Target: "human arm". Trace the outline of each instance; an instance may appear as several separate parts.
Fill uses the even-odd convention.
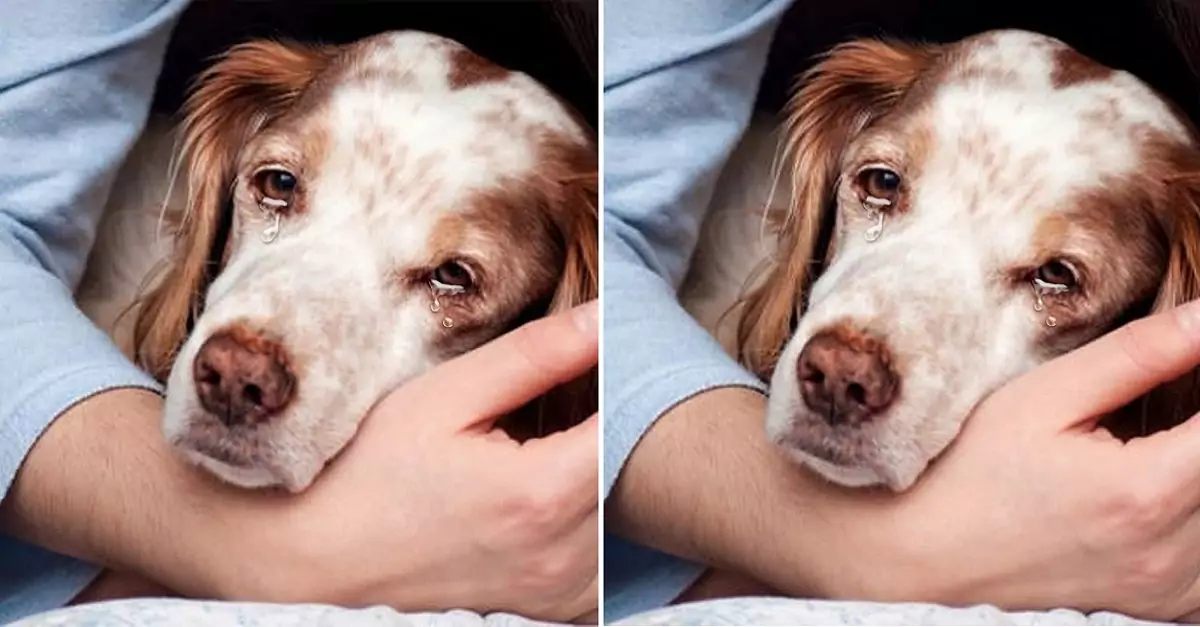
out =
[[[719,171],[748,125],[773,30],[788,1],[752,2],[717,0],[657,4],[618,0],[605,3],[604,127],[605,163],[604,260],[605,328],[605,444],[604,485],[609,511],[626,462],[640,453],[639,442],[663,412],[694,395],[721,388],[762,389],[762,383],[736,364],[681,306],[675,293],[685,274]],[[606,537],[606,616],[614,618],[669,602],[696,579],[703,567],[646,550],[611,534]]]
[[[153,0],[71,1],[44,3],[4,3],[0,8],[0,346],[6,365],[0,371],[0,501],[6,509],[18,504],[10,488],[30,449],[56,417],[85,399],[118,388],[155,390],[155,383],[120,354],[109,339],[76,309],[71,292],[81,275],[111,181],[144,122],[171,26],[185,2]],[[0,537],[0,617],[62,604],[95,576],[97,568],[4,537]]]

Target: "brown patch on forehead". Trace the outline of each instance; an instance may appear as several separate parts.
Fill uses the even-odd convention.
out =
[[[516,196],[506,198],[508,190],[479,195],[464,211],[447,215],[438,220],[429,238],[430,265],[452,260],[467,259],[475,274],[477,291],[445,299],[447,315],[454,319],[453,328],[439,328],[435,343],[439,353],[447,357],[458,355],[504,332],[522,311],[548,298],[556,282],[556,269],[561,263],[562,253],[555,244],[550,225],[541,210],[520,207]]]
[[[1074,348],[1106,331],[1122,312],[1151,296],[1159,285],[1167,258],[1167,236],[1162,219],[1161,193],[1154,189],[1155,184],[1139,175],[1102,181],[1097,188],[1070,195],[1066,210],[1044,217],[1031,239],[1036,263],[1043,263],[1064,255],[1072,257],[1083,279],[1080,293],[1057,300],[1051,311],[1060,321],[1054,330],[1047,329],[1047,349],[1053,354]]]
[[[597,219],[595,215],[580,216],[571,193],[580,180],[595,173],[596,157],[594,146],[558,139],[543,141],[538,165],[521,178],[502,181],[492,189],[478,191],[466,202],[463,210],[441,217],[429,239],[434,260],[450,258],[464,250],[483,255],[483,268],[479,268],[482,298],[462,302],[469,310],[455,320],[455,327],[442,332],[437,344],[444,354],[452,355],[477,345],[483,339],[498,334],[531,309],[548,305],[562,274],[566,260],[570,221],[576,219]]]
[[[447,60],[450,66],[448,81],[452,89],[459,89],[478,84],[502,80],[510,74],[508,70],[484,58],[465,47],[460,47],[449,53]]]
[[[1052,85],[1056,88],[1068,87],[1076,84],[1103,80],[1112,76],[1114,70],[1086,56],[1071,47],[1063,47],[1056,50],[1053,54],[1053,69],[1051,77]]]

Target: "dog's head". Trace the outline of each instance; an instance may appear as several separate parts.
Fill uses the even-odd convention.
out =
[[[1197,265],[1200,260],[1200,159],[1187,124],[1163,99],[1136,78],[1094,62],[1056,39],[1025,32],[995,30],[949,45],[913,45],[880,41],[854,41],[835,48],[806,75],[791,104],[784,142],[791,163],[793,207],[778,219],[778,250],[746,297],[738,334],[741,358],[772,385],[766,426],[770,439],[835,483],[906,489],[957,434],[964,419],[987,393],[1019,373],[1094,338],[1126,319],[1200,296]],[[1187,381],[1155,393],[1155,411],[1176,415],[1196,409]]]
[[[178,219],[174,256],[138,311],[135,340],[140,363],[168,384],[164,426],[167,438],[203,466],[234,484],[302,490],[353,435],[361,419],[384,393],[411,378],[530,319],[595,298],[597,289],[596,149],[590,133],[560,101],[528,76],[498,67],[455,42],[415,31],[379,35],[350,45],[321,47],[259,40],[232,48],[201,76],[185,107],[182,145],[190,205]],[[596,399],[582,398],[572,421],[586,416]]]

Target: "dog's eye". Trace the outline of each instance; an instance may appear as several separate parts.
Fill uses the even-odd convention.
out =
[[[468,288],[472,285],[473,281],[471,274],[463,265],[457,262],[447,262],[437,267],[433,272],[432,279],[436,282],[446,286]]]
[[[1036,272],[1036,278],[1046,283],[1071,288],[1076,285],[1077,278],[1073,269],[1066,263],[1060,260],[1052,260],[1039,267]]]
[[[281,169],[267,169],[256,174],[255,179],[256,186],[264,198],[287,204],[291,204],[298,182],[296,177],[291,173]]]
[[[858,185],[866,196],[874,199],[885,200],[894,203],[898,195],[902,180],[897,173],[889,169],[876,167],[863,170],[858,177]]]

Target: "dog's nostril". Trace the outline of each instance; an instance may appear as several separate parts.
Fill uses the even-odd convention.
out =
[[[248,403],[261,406],[263,403],[263,396],[262,389],[256,385],[252,384],[248,384],[243,391],[243,397]]]
[[[847,386],[846,393],[848,398],[857,404],[864,405],[866,404],[866,390],[860,383],[852,383]]]
[[[844,327],[835,327],[812,336],[802,350],[797,365],[801,397],[807,408],[832,425],[850,424],[855,425],[869,421],[889,406],[895,398],[898,378],[890,365],[890,356],[882,342],[859,331]]]
[[[193,373],[196,393],[201,406],[209,413],[228,425],[253,425],[281,412],[295,396],[295,377],[288,365],[288,359],[282,347],[272,341],[241,328],[234,328],[213,335],[203,343],[193,363]]]

